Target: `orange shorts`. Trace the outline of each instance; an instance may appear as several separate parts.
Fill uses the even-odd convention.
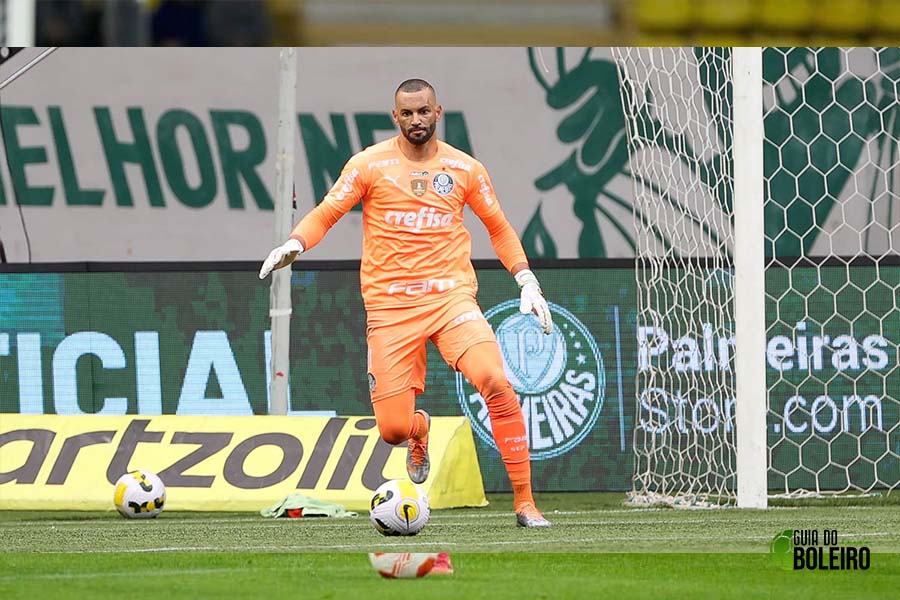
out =
[[[466,295],[455,295],[443,302],[433,303],[420,306],[371,310],[367,312],[368,374],[371,401],[375,401],[411,389],[417,394],[424,391],[427,363],[426,342],[430,339],[435,345],[446,362],[455,369],[458,360],[469,347],[485,341],[496,342],[494,333],[474,298]]]

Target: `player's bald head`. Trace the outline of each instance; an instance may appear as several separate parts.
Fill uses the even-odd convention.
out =
[[[395,99],[401,93],[414,93],[426,90],[433,96],[436,97],[436,93],[434,88],[430,83],[423,79],[415,78],[404,80],[398,87],[395,92]]]
[[[415,146],[422,146],[426,144],[432,139],[437,121],[441,119],[442,107],[437,103],[434,87],[424,79],[408,79],[399,85],[395,93],[395,103],[392,115],[406,140]]]

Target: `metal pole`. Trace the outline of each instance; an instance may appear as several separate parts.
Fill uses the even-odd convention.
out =
[[[288,237],[293,225],[292,199],[294,174],[294,131],[296,115],[297,56],[294,48],[281,48],[280,55],[275,197],[274,202],[274,245],[281,245]],[[289,354],[291,303],[291,270],[290,267],[273,271],[270,292],[270,305],[272,357],[270,388],[270,415],[286,415],[289,407],[288,389],[289,375]]]
[[[57,47],[48,47],[36,57],[20,68],[7,78],[0,83],[0,90],[1,90],[10,84],[19,77],[35,66],[54,51],[58,49]]]
[[[35,34],[35,12],[36,0],[10,0],[7,6],[6,41],[6,45],[17,47],[29,47],[34,46]]]

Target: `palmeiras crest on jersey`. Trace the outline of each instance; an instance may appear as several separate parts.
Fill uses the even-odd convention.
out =
[[[484,313],[494,329],[504,363],[506,374],[518,396],[525,421],[531,458],[535,460],[550,459],[572,450],[590,433],[602,410],[605,395],[606,379],[603,361],[595,340],[586,327],[570,312],[558,305],[550,303],[554,321],[554,331],[549,335],[544,335],[535,315],[519,313],[519,299],[513,299],[492,307]],[[482,397],[461,374],[456,373],[458,400],[464,412],[470,419],[475,433],[485,444],[495,448],[487,407]]]
[[[432,181],[432,184],[435,190],[439,195],[444,196],[448,195],[454,189],[454,180],[448,173],[440,172],[435,175]]]

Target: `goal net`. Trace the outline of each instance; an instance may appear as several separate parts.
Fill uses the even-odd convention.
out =
[[[637,403],[634,431],[635,471],[630,499],[633,504],[664,503],[679,506],[717,506],[734,504],[739,479],[736,413],[749,401],[736,393],[736,364],[764,363],[765,373],[756,384],[765,392],[765,450],[767,495],[795,497],[889,492],[900,484],[900,259],[900,170],[898,166],[900,49],[766,48],[762,56],[762,118],[735,109],[731,50],[720,48],[620,48],[613,50],[619,69],[635,193],[634,210],[637,245],[638,344]],[[748,358],[736,340],[735,243],[735,176],[734,131],[742,122],[764,127],[761,167],[764,232],[757,246],[765,249],[764,301],[765,305],[765,350]]]

